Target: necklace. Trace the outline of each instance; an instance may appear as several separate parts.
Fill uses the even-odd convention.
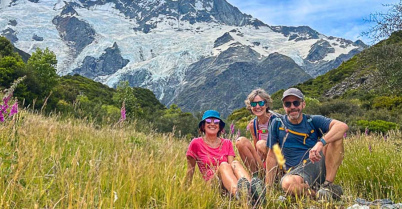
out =
[[[206,145],[212,148],[216,148],[220,146],[221,142],[221,139],[219,138],[218,137],[215,141],[211,142],[207,140],[207,139],[203,137],[203,140]]]

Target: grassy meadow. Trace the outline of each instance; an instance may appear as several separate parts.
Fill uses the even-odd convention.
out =
[[[204,183],[197,168],[192,185],[187,187],[184,182],[186,167],[185,153],[190,139],[175,138],[173,134],[157,134],[146,124],[121,123],[102,127],[82,120],[64,119],[54,116],[45,117],[39,114],[30,113],[26,111],[21,111],[12,119],[0,124],[0,208],[7,208],[244,208],[245,206],[234,201],[228,196],[222,195],[218,187],[210,186]],[[267,193],[265,208],[304,208],[309,207],[328,208],[352,206],[357,197],[373,200],[380,198],[389,198],[396,202],[402,202],[402,146],[402,132],[390,132],[387,136],[359,134],[348,136],[345,140],[345,159],[339,171],[336,182],[343,186],[345,195],[340,202],[321,203],[305,198],[288,198],[282,202],[277,199],[284,194],[277,188]]]

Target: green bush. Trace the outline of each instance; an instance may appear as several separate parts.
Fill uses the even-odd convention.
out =
[[[359,125],[360,131],[365,131],[366,127],[369,131],[375,132],[378,132],[385,133],[390,130],[392,130],[399,129],[399,125],[395,123],[381,120],[368,121],[366,120],[361,120],[357,121],[357,123],[358,127]]]
[[[332,113],[342,113],[348,115],[353,115],[358,116],[356,115],[361,115],[363,112],[357,103],[350,100],[341,100],[337,99],[339,100],[333,100],[322,104],[319,109],[321,114],[325,116],[329,116]]]
[[[382,96],[374,99],[373,102],[372,107],[377,109],[384,108],[391,110],[397,108],[401,107],[402,105],[402,97],[396,97],[394,96],[390,97],[386,96]]]

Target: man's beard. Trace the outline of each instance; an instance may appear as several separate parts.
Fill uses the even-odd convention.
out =
[[[302,113],[301,114],[301,110],[300,110],[298,111],[297,111],[297,115],[291,115],[291,113],[295,113],[296,111],[291,111],[287,114],[290,120],[298,120],[300,117]]]

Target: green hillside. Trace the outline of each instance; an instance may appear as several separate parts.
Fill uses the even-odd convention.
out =
[[[17,50],[5,37],[0,37],[0,90],[3,92],[11,87],[13,82],[21,77],[25,78],[12,90],[14,98],[18,98],[19,105],[47,115],[56,114],[63,118],[74,118],[83,119],[100,126],[109,125],[112,123],[121,123],[123,118],[126,123],[134,123],[138,129],[145,131],[155,131],[165,133],[175,131],[176,136],[192,136],[197,135],[197,124],[199,119],[189,113],[182,112],[175,104],[168,109],[157,99],[152,91],[142,88],[128,86],[128,82],[121,82],[116,89],[107,86],[103,84],[78,75],[72,75],[60,76],[56,74],[57,59],[54,53],[47,49],[38,49],[28,57],[26,53],[14,52]],[[0,95],[3,99],[4,94],[0,92]],[[22,54],[25,58],[20,58]]]
[[[387,39],[365,50],[351,59],[343,63],[337,68],[332,70],[325,74],[295,86],[303,91],[306,97],[307,106],[304,112],[310,114],[320,114],[340,120],[345,121],[351,127],[350,131],[364,131],[367,129],[373,132],[384,133],[389,130],[394,129],[400,129],[402,126],[402,117],[400,113],[402,110],[402,77],[402,30],[394,33]],[[239,128],[245,129],[246,121],[252,117],[250,113],[244,108],[234,111],[227,119],[231,121],[237,121],[236,124]],[[280,90],[272,94],[275,111],[282,112],[281,98],[284,90]]]

